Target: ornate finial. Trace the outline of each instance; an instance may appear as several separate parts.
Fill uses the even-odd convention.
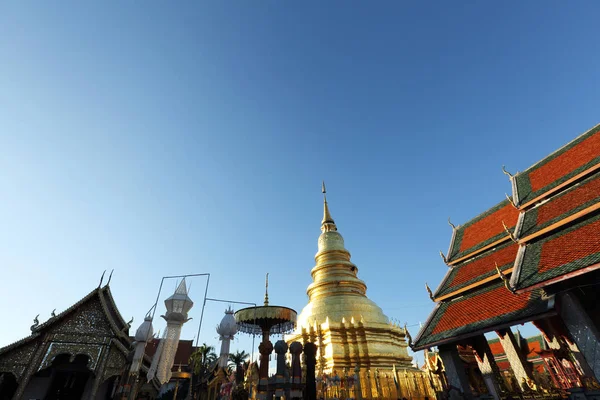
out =
[[[121,331],[121,332],[125,332],[129,330],[130,329],[132,324],[134,320],[133,316],[126,324]]]
[[[448,264],[447,258],[440,249],[439,253],[445,264]]]
[[[452,228],[454,230],[458,229],[457,228],[451,221],[450,216],[448,219],[448,223]]]
[[[506,288],[512,293],[513,293],[514,295],[515,291],[514,289],[510,287],[509,280],[503,272],[501,271],[496,262],[495,265],[496,270],[500,278],[504,283]]]
[[[337,231],[337,228],[329,210],[327,201],[326,196],[326,189],[324,181],[322,181],[322,190],[324,202],[324,214],[322,222],[321,230],[324,232]]]
[[[39,314],[34,318],[33,322],[35,323],[30,327],[31,332],[34,332],[39,325],[39,319],[38,321]]]
[[[512,179],[515,176],[512,174],[506,170],[504,165],[503,164],[502,169],[503,173],[508,176]]]
[[[514,233],[510,231],[508,227],[506,225],[504,221],[502,221],[502,224],[506,233],[508,234],[510,238],[513,242],[518,243],[518,242],[515,236],[514,237]]]
[[[433,294],[431,288],[428,286],[427,281],[425,285],[425,286],[431,300],[435,302]]]
[[[108,286],[110,283],[114,269],[112,269],[109,275],[109,276],[108,280],[105,286]]]
[[[101,287],[103,280],[106,270],[105,269],[101,277],[98,287],[99,288]]]
[[[269,302],[268,293],[268,279],[269,273],[267,273],[266,276],[265,291],[264,306],[268,306]]]
[[[509,202],[514,208],[518,209],[517,205],[515,204],[513,200],[509,195],[505,193],[505,196],[506,198]]]
[[[51,317],[54,318],[52,317],[56,317],[55,310],[57,309],[54,309],[51,313]]]
[[[413,343],[414,345],[412,337],[409,332],[407,328],[407,324],[405,322],[404,327],[405,335],[406,335],[409,347],[411,347],[412,349]]]

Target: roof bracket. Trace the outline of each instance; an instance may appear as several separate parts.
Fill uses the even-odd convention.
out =
[[[407,328],[407,324],[405,322],[404,329],[405,335],[407,339],[408,346],[412,348],[414,344],[412,337],[409,332]]]
[[[502,221],[502,225],[503,225],[505,231],[513,242],[518,243],[518,241],[515,236],[513,232],[512,233],[506,225],[504,221]]]
[[[435,301],[431,288],[428,285],[426,281],[425,286],[427,291],[429,295],[429,297],[434,303]]]
[[[451,222],[450,216],[448,219],[448,223],[454,231],[455,230],[458,228]]]
[[[506,276],[500,269],[497,264],[498,263],[495,263],[495,267],[498,274],[500,278],[504,283],[505,287],[513,294],[515,294],[515,289],[511,287],[509,283],[509,279]]]
[[[99,283],[98,288],[100,288],[102,284],[104,276],[106,272],[106,271],[105,269],[102,275]]]
[[[509,195],[505,193],[506,198],[509,202],[514,208],[518,209],[518,207],[513,200]]]
[[[447,264],[449,263],[448,262],[447,258],[443,253],[440,249],[439,253],[444,263],[446,264],[450,267],[451,266]]]
[[[506,170],[504,165],[503,164],[502,169],[503,173],[508,176],[512,179],[515,176],[512,174]]]

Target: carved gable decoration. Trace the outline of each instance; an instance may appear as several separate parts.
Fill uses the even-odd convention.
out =
[[[97,374],[118,375],[126,362],[126,355],[132,341],[128,336],[129,325],[124,321],[116,307],[108,286],[95,289],[86,296],[63,312],[33,327],[32,335],[0,349],[0,372],[12,372],[19,382],[25,376],[50,366],[57,355],[68,354],[73,358],[80,353],[88,357],[88,367]]]
[[[50,333],[75,334],[93,335],[104,336],[112,336],[113,334],[110,323],[103,310],[100,299],[97,296],[79,307],[69,315],[62,321],[50,328]]]
[[[112,376],[121,374],[123,367],[127,361],[125,355],[115,346],[111,346],[108,356],[102,380],[105,380]]]
[[[16,346],[10,350],[0,355],[0,372],[12,372],[18,380],[19,380],[31,362],[35,354],[37,348],[41,341],[33,339],[20,346]]]

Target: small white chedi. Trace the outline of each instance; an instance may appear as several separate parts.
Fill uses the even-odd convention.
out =
[[[228,360],[230,352],[230,343],[234,336],[237,332],[237,325],[235,319],[233,310],[229,308],[225,311],[225,315],[220,323],[216,328],[216,331],[219,335],[221,342],[221,346],[220,355],[219,359],[218,364],[220,368],[227,368]]]

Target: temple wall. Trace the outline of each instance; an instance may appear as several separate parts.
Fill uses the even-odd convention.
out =
[[[45,398],[51,382],[51,377],[37,377],[33,376],[29,382],[23,394],[23,399],[41,399]]]

